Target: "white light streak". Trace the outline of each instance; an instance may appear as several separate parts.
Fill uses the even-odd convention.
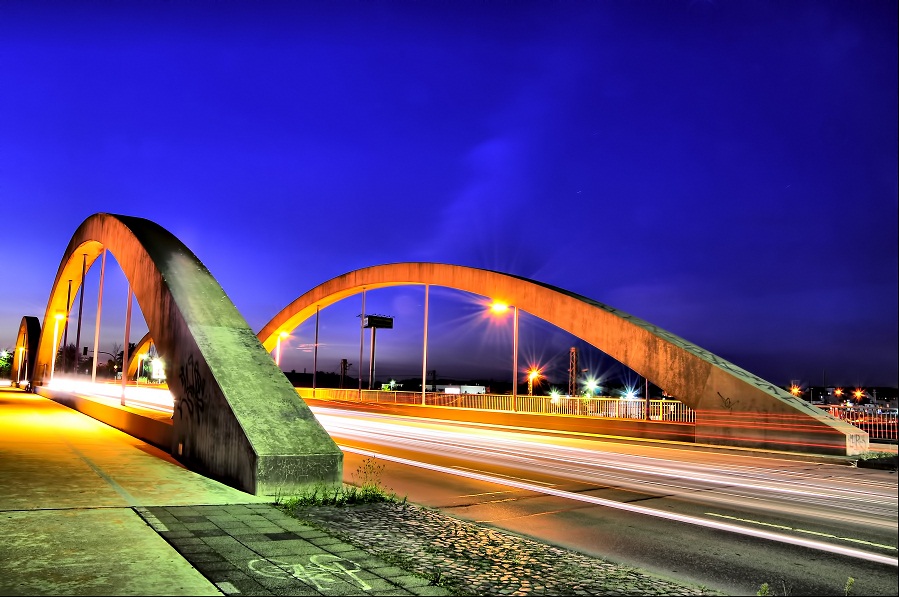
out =
[[[894,566],[899,566],[899,559],[856,549],[746,527],[651,509],[646,507],[623,503],[587,495],[565,491],[495,476],[420,462],[398,457],[342,446],[344,451],[443,473],[516,488],[597,505],[704,527],[734,533],[795,545]]]

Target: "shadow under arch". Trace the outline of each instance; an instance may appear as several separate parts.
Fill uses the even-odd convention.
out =
[[[269,321],[257,335],[268,351],[274,350],[279,332],[292,330],[320,309],[365,290],[402,285],[431,285],[448,287],[503,301],[555,325],[592,345],[678,398],[696,411],[696,443],[847,455],[863,454],[868,448],[868,434],[791,395],[787,392],[714,354],[652,324],[609,306],[554,286],[517,276],[494,271],[440,263],[409,262],[374,266],[349,272],[323,283],[300,296]]]
[[[33,316],[24,316],[20,324],[14,350],[11,372],[11,378],[16,385],[23,383],[30,383],[33,378],[33,365],[36,361],[41,333],[41,325],[39,319]]]
[[[52,287],[43,325],[44,331],[67,307],[67,282],[72,280],[74,296],[80,286],[83,258],[89,267],[105,248],[114,254],[133,290],[158,352],[163,358],[168,385],[174,399],[172,454],[191,468],[247,492],[262,495],[294,494],[313,484],[339,484],[342,479],[342,453],[303,402],[296,399],[296,393],[210,272],[182,242],[156,223],[137,217],[101,213],[88,217],[75,232],[65,252]],[[54,347],[52,336],[41,334],[33,376],[35,386],[48,382]]]

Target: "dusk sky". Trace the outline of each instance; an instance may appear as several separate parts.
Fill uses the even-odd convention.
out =
[[[621,0],[520,2],[507,1],[59,2],[0,0],[0,240],[0,348],[12,348],[23,315],[43,316],[61,257],[75,229],[91,214],[106,212],[152,219],[183,241],[210,270],[255,332],[304,292],[338,275],[363,267],[403,261],[434,261],[502,271],[561,287],[647,320],[773,382],[870,386],[899,384],[899,161],[897,1],[836,1]],[[478,307],[451,292],[433,292],[434,368],[458,375],[495,357],[501,365],[511,360],[504,343],[488,358],[493,332],[477,325]],[[422,288],[369,293],[369,311],[396,316],[396,329],[378,332],[378,347],[393,375],[421,373],[420,359],[390,364],[399,352],[421,350]],[[332,309],[318,369],[335,372],[340,357],[358,363],[357,296]],[[108,267],[100,350],[111,350],[124,325],[125,281]],[[523,319],[524,349],[566,368],[568,340]],[[284,368],[311,369],[308,324],[287,343]],[[99,266],[88,272],[81,345],[92,345]],[[131,340],[145,333],[137,322]]]

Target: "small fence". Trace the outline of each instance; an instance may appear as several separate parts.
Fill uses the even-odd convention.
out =
[[[535,396],[519,395],[513,399],[512,395],[425,393],[394,391],[327,389],[295,388],[302,398],[385,404],[417,405],[538,414],[564,415],[624,419],[636,419],[685,423],[695,423],[695,413],[691,408],[677,400],[649,400],[648,406],[645,400],[604,397]]]
[[[871,440],[879,440],[889,443],[897,443],[897,414],[893,408],[892,411],[881,409],[879,413],[877,409],[864,409],[853,407],[832,405],[819,407],[827,411],[832,415],[868,433]]]

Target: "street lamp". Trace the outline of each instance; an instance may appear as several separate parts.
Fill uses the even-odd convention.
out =
[[[517,409],[518,361],[519,316],[517,306],[512,306],[513,312],[513,369],[512,392],[512,410],[514,413]],[[502,314],[509,310],[510,306],[504,302],[494,300],[490,306],[490,310],[495,314]]]
[[[50,381],[52,382],[54,376],[55,368],[55,363],[57,358],[58,344],[58,334],[59,322],[66,316],[61,313],[56,313],[54,319],[55,319],[54,324],[53,351],[53,357],[51,360]]]
[[[275,358],[276,365],[280,368],[281,364],[281,343],[282,339],[286,338],[290,335],[284,331],[280,331],[277,338],[276,348],[275,353],[276,353]]]
[[[17,378],[16,383],[17,387],[23,378],[27,378],[27,370],[23,376],[22,371],[25,358],[25,346],[21,346],[19,349],[20,353],[19,358],[19,363],[17,367]]]
[[[140,385],[139,384],[139,380],[142,370],[142,363],[147,356],[146,352],[138,355],[138,364],[136,374],[136,386]]]
[[[540,370],[536,368],[531,368],[528,374],[528,396],[533,396],[533,385],[535,381],[541,376]]]
[[[560,402],[561,395],[559,390],[555,389],[553,389],[550,394],[551,398],[551,403],[557,406]]]

